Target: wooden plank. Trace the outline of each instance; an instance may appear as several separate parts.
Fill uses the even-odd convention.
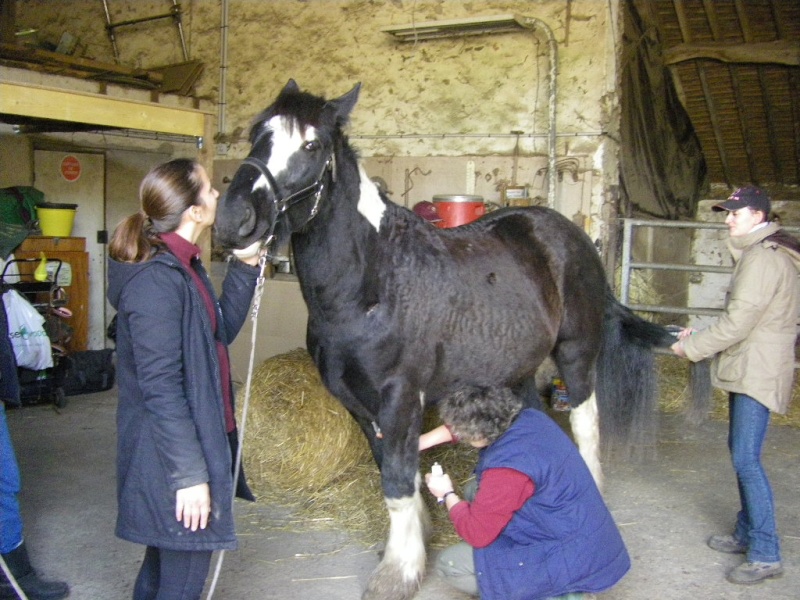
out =
[[[103,74],[113,74],[133,78],[140,78],[158,85],[164,79],[161,73],[125,67],[120,65],[104,63],[78,57],[73,57],[54,52],[12,44],[0,44],[0,57],[28,62],[44,64],[56,64],[68,68]]]
[[[95,94],[81,93],[49,88],[0,81],[0,113],[113,127],[199,137],[204,136],[206,113],[199,110],[168,107]]]
[[[685,61],[697,59],[708,59],[731,63],[751,64],[755,63],[800,66],[800,43],[787,40],[777,40],[772,42],[744,43],[713,42],[703,43],[685,43],[669,48],[664,51],[665,64],[669,65]]]

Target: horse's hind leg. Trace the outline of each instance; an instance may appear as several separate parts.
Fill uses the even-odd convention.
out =
[[[554,357],[560,373],[567,387],[572,408],[570,415],[570,424],[574,440],[598,487],[602,489],[603,477],[600,456],[600,424],[598,408],[594,386],[595,376],[594,355],[587,346],[585,339],[578,341],[562,341],[556,349]]]
[[[573,436],[581,454],[589,469],[598,488],[602,490],[603,476],[600,458],[599,417],[595,392],[593,392],[587,400],[571,410],[570,415],[570,423]]]

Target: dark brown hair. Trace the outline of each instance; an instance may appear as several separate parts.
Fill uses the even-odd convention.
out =
[[[199,205],[203,184],[200,172],[200,165],[196,160],[182,158],[172,160],[154,167],[143,179],[139,191],[141,209],[123,220],[116,228],[109,244],[109,256],[113,259],[122,262],[134,263],[148,261],[163,244],[158,238],[158,234],[173,232],[179,227],[183,213],[188,207]]]
[[[508,429],[523,407],[522,401],[509,388],[499,387],[475,387],[464,387],[441,400],[439,407],[440,416],[459,440],[466,442],[480,441],[484,439],[491,443],[497,439]]]

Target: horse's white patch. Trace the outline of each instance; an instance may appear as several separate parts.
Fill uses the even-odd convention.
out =
[[[413,496],[398,498],[385,498],[390,517],[390,530],[384,554],[384,562],[392,563],[402,574],[402,578],[407,581],[417,581],[425,570],[426,556],[424,541],[424,534],[423,515],[425,508],[419,490],[420,477],[418,473],[416,490]]]
[[[570,422],[572,433],[581,455],[586,463],[598,487],[602,491],[603,477],[600,460],[599,435],[599,418],[596,397],[593,392],[590,397],[579,406],[572,409],[570,413]]]
[[[379,192],[377,187],[364,170],[363,166],[359,165],[360,185],[360,197],[357,205],[357,209],[378,232],[381,220],[386,208],[384,203],[380,197]]]
[[[316,139],[316,130],[309,126],[303,134],[298,126],[292,127],[291,120],[279,115],[271,118],[268,124],[272,131],[272,148],[267,166],[269,170],[276,179],[288,166],[288,161],[306,142]]]

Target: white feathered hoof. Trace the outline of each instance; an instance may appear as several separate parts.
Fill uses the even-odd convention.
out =
[[[428,515],[418,489],[413,496],[401,498],[385,498],[390,518],[390,529],[383,559],[371,576],[366,589],[362,596],[362,600],[410,600],[419,589],[420,583],[425,571],[426,555],[424,539],[427,534]]]
[[[423,573],[419,572],[413,577],[409,579],[409,570],[400,564],[383,560],[374,571],[362,596],[362,600],[411,600],[418,591]]]

